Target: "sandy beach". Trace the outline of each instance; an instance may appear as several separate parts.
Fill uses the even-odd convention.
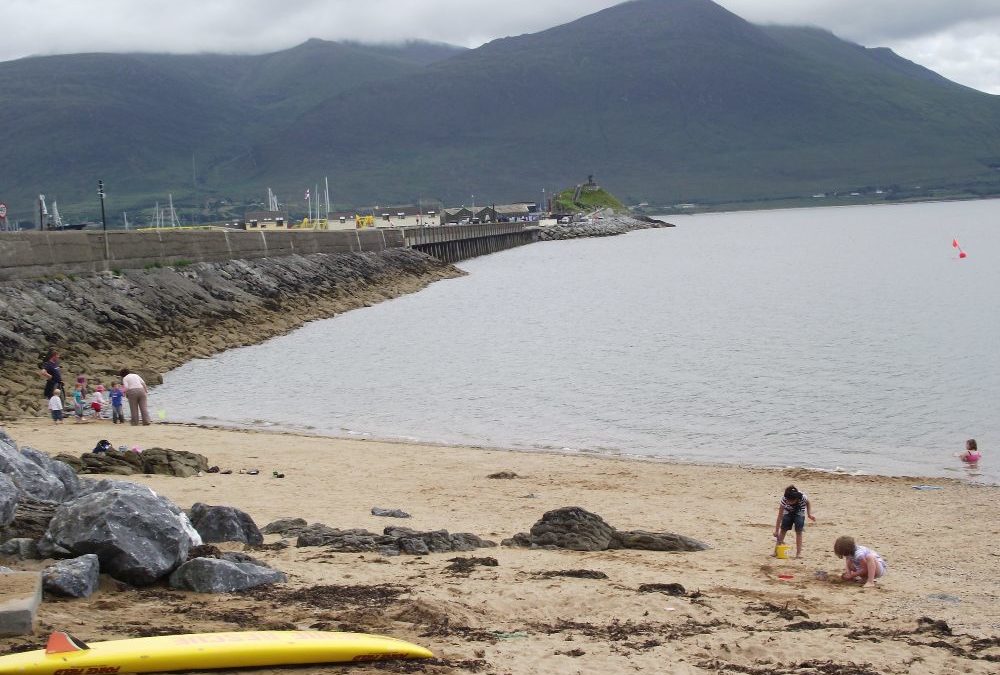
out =
[[[3,639],[4,648],[41,644],[41,634],[58,627],[90,640],[179,632],[267,628],[316,628],[389,634],[430,647],[438,659],[429,663],[391,663],[343,668],[347,672],[619,673],[992,673],[1000,659],[1000,581],[997,576],[1000,524],[997,489],[948,480],[842,476],[809,472],[679,465],[607,458],[399,444],[159,424],[148,427],[114,426],[108,422],[56,425],[27,419],[6,427],[18,442],[52,453],[83,453],[102,437],[114,443],[195,451],[234,474],[183,478],[135,476],[185,509],[198,502],[244,508],[260,526],[281,517],[299,517],[337,527],[380,531],[386,525],[471,532],[496,541],[527,530],[547,510],[576,504],[594,512],[618,528],[675,531],[710,543],[710,552],[676,554],[640,551],[581,552],[492,548],[469,553],[387,558],[291,546],[252,553],[289,574],[288,584],[242,594],[206,596],[157,587],[134,590],[105,577],[100,591],[88,600],[45,599],[39,637]],[[772,533],[779,493],[791,482],[810,495],[818,521],[807,526],[802,559],[775,560]],[[831,552],[835,537],[848,533],[885,555],[891,570],[878,588],[865,590],[839,579],[842,563]],[[497,567],[476,567],[466,576],[446,570],[452,557],[495,557]],[[638,592],[641,584],[683,584],[685,596]],[[414,516],[407,521],[370,516],[371,506],[404,509]],[[573,569],[603,572],[606,580],[553,575]],[[500,471],[515,472],[519,478],[500,480],[486,477]],[[941,489],[916,491],[911,485],[928,483]],[[239,474],[254,467],[260,475]]]

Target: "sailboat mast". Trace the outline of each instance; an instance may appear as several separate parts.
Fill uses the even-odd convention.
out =
[[[179,221],[176,214],[172,199],[172,193],[168,193],[169,203],[169,207],[170,227],[176,227],[180,225]]]

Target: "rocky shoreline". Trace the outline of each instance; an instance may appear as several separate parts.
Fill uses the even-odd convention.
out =
[[[43,383],[38,372],[44,353],[51,347],[61,350],[63,379],[70,384],[78,374],[109,383],[123,366],[140,373],[149,384],[159,383],[161,374],[194,358],[203,358],[229,349],[262,342],[316,320],[419,290],[436,280],[461,276],[461,270],[412,249],[398,248],[372,253],[316,254],[133,270],[76,277],[57,274],[41,279],[5,282],[5,297],[0,306],[0,418],[9,419],[46,413],[41,394]],[[608,215],[599,220],[556,225],[539,230],[540,241],[619,235],[636,230],[674,226],[645,216]]]
[[[596,237],[615,236],[638,230],[676,227],[672,224],[645,216],[621,215],[608,215],[599,220],[565,223],[539,229],[539,241],[548,241]]]
[[[92,380],[110,381],[123,366],[140,373],[150,385],[158,382],[161,374],[193,358],[205,357],[236,347],[255,344],[290,331],[312,321],[417,291],[437,280],[462,276],[461,270],[419,252],[401,248],[374,253],[318,254],[124,271],[75,278],[66,276],[4,283],[5,296],[0,306],[0,416],[7,419],[44,413],[43,382],[38,372],[45,351],[52,346],[61,350],[63,379],[72,383],[78,374],[86,374]]]

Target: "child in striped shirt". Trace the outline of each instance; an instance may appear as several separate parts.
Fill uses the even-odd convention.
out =
[[[811,503],[807,496],[798,490],[794,485],[790,485],[784,490],[784,495],[779,504],[774,534],[779,545],[783,543],[787,532],[794,527],[796,540],[796,558],[801,557],[803,533],[806,516],[811,521],[815,522],[816,518],[811,514]]]

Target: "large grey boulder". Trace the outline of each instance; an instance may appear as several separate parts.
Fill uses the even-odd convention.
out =
[[[64,462],[54,459],[45,453],[30,447],[22,446],[21,453],[44,470],[57,478],[64,485],[64,494],[61,500],[66,500],[75,496],[80,488],[80,481],[74,468]]]
[[[92,484],[84,484],[82,495],[58,507],[40,544],[64,549],[74,555],[97,554],[102,570],[117,579],[136,585],[148,585],[171,572],[186,559],[190,548],[201,543],[199,536],[179,508],[147,487],[125,482],[105,480]]]
[[[0,473],[0,527],[10,524],[14,519],[18,501],[18,491],[12,480],[6,474]]]
[[[46,568],[42,573],[43,589],[47,592],[59,595],[77,598],[87,598],[97,590],[99,579],[99,561],[97,555],[87,554],[73,559],[60,561]]]
[[[16,487],[21,495],[41,500],[60,502],[71,496],[62,480],[47,467],[43,467],[33,459],[34,455],[22,453],[14,443],[5,438],[0,440],[0,473],[6,474]]]
[[[199,533],[203,541],[207,543],[233,541],[258,546],[263,543],[263,535],[251,517],[246,513],[234,507],[222,506],[212,506],[201,503],[196,503],[191,507],[189,516],[191,523]]]
[[[204,593],[222,593],[240,591],[257,586],[287,581],[287,577],[283,572],[248,562],[234,562],[229,560],[209,557],[200,557],[189,561],[177,568],[169,577],[170,587]]]

